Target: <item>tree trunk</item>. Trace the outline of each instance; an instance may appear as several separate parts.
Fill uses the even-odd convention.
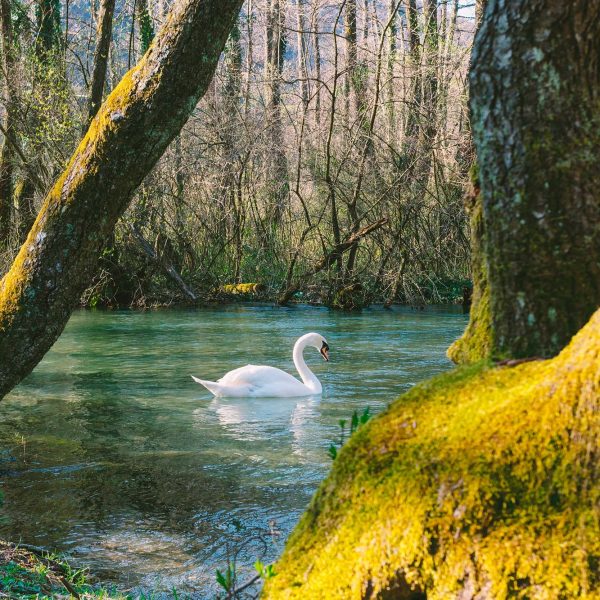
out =
[[[12,23],[11,14],[10,0],[0,0],[0,18],[2,50],[2,69],[5,75],[6,82],[5,93],[6,97],[5,106],[5,120],[4,129],[8,135],[14,135],[13,127],[14,121],[13,117],[15,96],[15,87],[14,76],[15,72]],[[3,144],[0,153],[0,249],[7,243],[10,232],[12,215],[14,163],[15,153],[11,143],[5,135]]]
[[[394,146],[395,138],[395,123],[396,119],[394,101],[394,69],[397,56],[397,38],[398,30],[396,22],[397,4],[400,0],[389,0],[388,12],[390,23],[388,34],[387,80],[386,85],[386,108],[388,123],[388,142],[391,148]]]
[[[269,180],[268,184],[270,204],[268,217],[272,225],[279,223],[283,212],[288,203],[289,195],[288,165],[284,147],[281,107],[281,90],[286,44],[286,40],[284,32],[284,0],[270,0],[270,4],[267,19],[267,29],[266,33],[267,51],[266,71],[267,79],[267,118],[269,126],[272,147],[270,154],[270,167],[268,175]]]
[[[73,308],[94,272],[99,254],[111,233],[117,220],[127,206],[135,190],[177,133],[208,87],[232,25],[243,0],[191,0],[175,4],[160,34],[138,66],[128,72],[103,105],[65,170],[47,196],[34,225],[9,272],[0,283],[0,397],[4,395],[34,368],[61,333]]]
[[[36,7],[37,26],[38,30],[36,40],[36,52],[40,60],[47,61],[51,54],[56,55],[62,44],[60,0],[38,0]]]
[[[412,79],[411,80],[411,88],[409,99],[409,104],[405,129],[405,146],[414,147],[420,121],[419,111],[422,97],[421,88],[420,55],[420,34],[418,22],[418,12],[416,0],[405,0],[406,24],[408,35],[408,46]]]
[[[345,117],[348,123],[350,120],[350,100],[354,86],[357,67],[357,34],[356,30],[357,26],[357,13],[356,0],[346,0],[344,18],[344,33],[346,53],[345,56],[345,65],[346,71],[344,81],[345,105]]]
[[[413,182],[414,194],[416,198],[423,197],[429,180],[435,140],[437,134],[438,112],[438,50],[439,42],[437,12],[437,0],[425,0],[424,7],[426,21],[424,30],[422,75],[418,78],[421,86],[420,103],[415,109],[419,112],[418,137],[418,143],[416,152],[414,180]]]
[[[135,8],[136,10],[136,19],[138,23],[140,47],[140,55],[145,54],[149,47],[155,35],[153,22],[148,7],[148,0],[136,0]]]
[[[308,75],[307,68],[307,49],[305,29],[304,0],[296,0],[297,20],[297,50],[298,72],[298,77],[300,85],[302,101],[305,109],[308,107],[309,97]]]
[[[465,199],[465,206],[470,222],[471,248],[471,268],[473,284],[469,323],[463,335],[448,348],[447,355],[451,360],[458,364],[466,364],[473,363],[486,358],[490,355],[491,345],[491,322],[487,268],[484,250],[484,227],[480,186],[477,172],[472,172],[472,189]],[[475,166],[472,171],[477,171]]]
[[[112,33],[112,29],[115,0],[102,0],[100,11],[98,18],[96,47],[94,57],[93,68],[88,106],[88,116],[86,128],[94,117],[101,105],[106,77],[109,52]]]
[[[321,102],[321,89],[322,85],[321,78],[321,55],[319,29],[320,25],[319,14],[318,0],[316,0],[312,7],[311,26],[313,32],[312,36],[313,46],[316,87],[315,96],[315,120],[317,124],[320,124]]]
[[[598,40],[600,3],[581,0],[561,4],[545,0],[489,0],[475,44],[470,77],[473,133],[478,155],[482,193],[486,262],[488,269],[492,318],[491,353],[494,357],[554,356],[586,322],[600,303],[600,171],[597,160],[600,153],[600,47]]]

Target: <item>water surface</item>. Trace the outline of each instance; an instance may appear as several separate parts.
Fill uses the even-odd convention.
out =
[[[454,308],[367,310],[359,314],[344,314],[313,307],[276,308],[261,306],[233,306],[228,308],[147,312],[75,312],[60,340],[30,376],[0,404],[0,484],[5,500],[0,527],[2,537],[68,553],[100,576],[124,588],[202,590],[197,597],[211,597],[215,567],[223,568],[241,540],[252,540],[255,531],[279,530],[280,537],[263,536],[267,544],[266,562],[273,560],[331,463],[326,450],[339,433],[338,421],[368,406],[374,414],[415,383],[449,368],[444,350],[466,325],[466,316]],[[190,379],[189,374],[215,380],[228,370],[250,363],[270,364],[295,373],[290,353],[296,337],[313,330],[328,338],[332,362],[324,363],[316,350],[307,349],[304,356],[324,385],[324,396],[295,399],[216,399]],[[250,565],[263,550],[262,542],[250,542],[239,554],[240,565]]]

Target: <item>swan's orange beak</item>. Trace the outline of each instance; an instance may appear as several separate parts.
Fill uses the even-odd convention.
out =
[[[329,360],[329,347],[326,342],[323,342],[323,344],[320,350],[321,355],[323,356],[324,360],[328,362]]]

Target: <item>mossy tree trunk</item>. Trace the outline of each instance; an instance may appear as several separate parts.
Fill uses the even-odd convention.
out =
[[[465,199],[465,208],[469,217],[471,236],[471,268],[473,284],[472,301],[470,311],[470,319],[464,334],[450,346],[447,352],[448,357],[457,364],[470,364],[489,357],[491,349],[491,321],[487,267],[484,250],[484,233],[483,210],[477,165],[473,165],[471,176],[472,189]]]
[[[136,17],[138,22],[140,47],[140,54],[143,55],[148,50],[155,35],[153,22],[150,14],[147,0],[137,0],[135,5]]]
[[[554,356],[583,325],[600,303],[600,172],[597,161],[600,151],[600,48],[599,40],[600,4],[582,1],[556,3],[549,0],[489,0],[475,43],[470,77],[472,122],[480,170],[485,261],[489,278],[491,321],[489,346],[492,357]]]
[[[55,53],[60,49],[62,44],[61,21],[61,11],[60,0],[38,0],[36,7],[37,30],[36,45],[36,51],[40,60],[46,61],[49,55]]]
[[[34,225],[9,272],[0,283],[0,398],[34,368],[61,333],[73,308],[94,272],[99,252],[112,232],[117,220],[127,206],[134,191],[180,129],[208,87],[227,37],[243,0],[192,0],[175,4],[161,32],[141,62],[127,74],[106,100],[66,168],[46,198]]]

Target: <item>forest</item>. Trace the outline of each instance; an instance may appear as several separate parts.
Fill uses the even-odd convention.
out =
[[[208,92],[140,187],[103,250],[94,277],[80,299],[83,306],[146,306],[219,299],[239,290],[225,286],[254,282],[248,295],[285,303],[299,299],[356,309],[375,301],[417,303],[459,301],[469,278],[469,244],[463,197],[473,157],[466,105],[466,73],[474,30],[474,7],[458,1],[426,4],[353,0],[345,3],[252,1],[245,4],[233,27]],[[107,3],[69,2],[67,7],[54,0],[36,7],[10,1],[11,27],[5,30],[7,48],[3,69],[12,75],[4,88],[5,128],[13,141],[4,145],[1,215],[3,245],[0,266],[5,272],[30,228],[43,199],[80,140],[102,98],[144,54],[171,7],[163,2]]]
[[[11,598],[206,598],[411,599],[600,598],[600,268],[600,2],[540,0],[178,0],[171,5],[162,0],[0,0],[0,399],[0,596]]]

